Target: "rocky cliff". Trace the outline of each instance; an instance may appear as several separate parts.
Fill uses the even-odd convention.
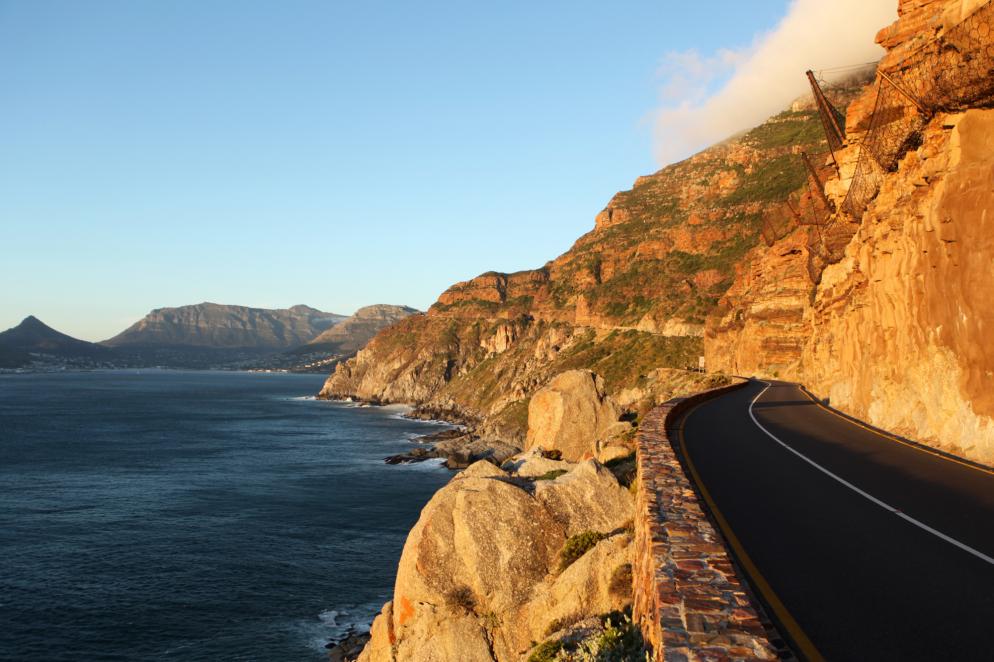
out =
[[[705,353],[711,366],[732,372],[776,376],[802,381],[836,406],[884,428],[986,463],[994,462],[994,362],[987,333],[993,314],[984,297],[993,277],[994,244],[988,229],[994,198],[994,110],[968,107],[929,115],[910,148],[900,153],[895,169],[879,174],[879,191],[857,220],[851,213],[836,213],[826,226],[799,227],[771,247],[759,246],[745,257],[730,288],[707,323]],[[901,67],[917,50],[939,39],[983,3],[957,0],[901,1],[899,20],[879,33],[877,40],[889,50],[879,67],[886,71]],[[841,173],[825,182],[825,190],[841,211],[854,176],[880,88],[870,85],[849,109],[847,144],[838,154]]]
[[[508,274],[490,272],[449,288],[425,315],[409,317],[382,333],[327,380],[322,395],[417,403],[425,413],[471,423],[478,434],[503,439],[527,450],[496,466],[478,462],[440,491],[423,512],[404,549],[393,597],[378,617],[361,660],[630,659],[598,646],[625,639],[605,615],[632,600],[610,589],[631,580],[633,555],[626,521],[633,508],[618,481],[630,478],[632,434],[648,409],[677,392],[696,391],[723,379],[683,370],[703,351],[709,370],[798,379],[849,412],[878,425],[982,461],[994,462],[994,354],[986,336],[993,314],[984,306],[994,252],[989,211],[994,207],[994,109],[994,92],[983,102],[991,71],[982,82],[966,87],[974,106],[892,111],[878,82],[832,95],[845,112],[846,138],[829,159],[817,115],[803,102],[745,134],[637,181],[633,189],[616,195],[571,250],[537,270]],[[901,0],[898,20],[877,35],[888,54],[879,65],[885,73],[919,57],[981,4],[971,0]],[[949,39],[929,52],[964,69],[977,65]],[[870,151],[882,130],[896,146],[894,162]],[[818,155],[807,172],[797,154],[802,150]]]
[[[204,302],[200,304],[154,310],[126,330],[102,344],[113,347],[189,347],[222,349],[245,348],[278,350],[297,346],[308,342],[320,333],[345,318],[302,305],[294,306],[288,309],[264,309]]]
[[[705,320],[734,279],[736,266],[760,240],[765,219],[780,212],[791,193],[803,186],[807,176],[798,152],[823,149],[823,136],[817,113],[803,101],[754,129],[636,181],[632,189],[617,194],[596,217],[594,227],[567,252],[539,269],[509,274],[494,272],[451,286],[424,315],[407,318],[376,337],[355,358],[339,366],[322,391],[323,397],[349,397],[382,402],[410,402],[436,414],[471,422],[485,421],[493,433],[523,442],[529,396],[560,372],[581,367],[602,375],[608,394],[633,389],[628,395],[630,407],[643,410],[657,400],[644,395],[660,389],[657,369],[698,366]]]
[[[525,659],[531,651],[545,650],[550,661],[567,640],[577,648],[583,642],[606,656],[587,659],[633,659],[641,643],[632,626],[616,630],[630,640],[603,636],[611,626],[597,617],[619,611],[631,602],[631,521],[634,499],[609,470],[592,461],[575,464],[557,462],[558,472],[537,478],[528,470],[530,461],[542,462],[541,456],[524,457],[514,468],[506,471],[486,462],[475,463],[432,497],[408,538],[401,558],[394,595],[372,625],[371,639],[359,659],[374,662],[460,661],[471,662],[508,662]],[[614,627],[625,625],[622,617]]]

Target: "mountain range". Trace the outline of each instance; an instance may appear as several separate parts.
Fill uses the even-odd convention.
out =
[[[321,311],[305,305],[297,305],[287,309],[267,309],[205,302],[199,304],[170,308],[155,309],[126,330],[101,343],[111,347],[192,347],[221,349],[252,348],[270,350],[286,349],[307,343],[319,334],[348,317]]]
[[[32,315],[16,326],[0,334],[0,368],[37,368],[68,367],[72,368],[156,366],[191,368],[247,368],[296,370],[329,366],[356,353],[379,331],[402,318],[418,312],[413,308],[380,304],[360,309],[351,317],[322,311],[305,305],[297,305],[287,309],[267,309],[205,302],[181,307],[156,309],[118,335],[99,343],[79,340],[51,328]]]
[[[112,351],[103,346],[74,338],[49,327],[34,316],[28,316],[17,326],[0,333],[0,367],[21,367],[32,363],[32,355],[48,357],[57,360],[101,360],[110,358]]]

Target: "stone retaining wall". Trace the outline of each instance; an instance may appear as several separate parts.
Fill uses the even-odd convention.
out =
[[[633,578],[634,619],[639,625],[656,661],[677,661],[772,660],[778,657],[756,610],[738,577],[722,540],[705,514],[672,444],[668,431],[683,412],[702,401],[741,387],[742,383],[668,401],[651,411],[643,420],[637,437],[638,483],[636,502]]]

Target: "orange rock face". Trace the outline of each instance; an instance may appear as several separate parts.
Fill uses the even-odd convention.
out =
[[[822,129],[813,110],[785,111],[754,130],[637,180],[632,189],[616,194],[596,219],[595,228],[577,240],[570,250],[538,269],[509,274],[490,272],[448,288],[426,314],[407,318],[379,335],[351,361],[340,365],[324,386],[323,395],[418,404],[436,413],[490,426],[492,433],[523,442],[528,398],[562,370],[591,369],[604,377],[609,392],[634,387],[655,369],[695,367],[701,354],[704,320],[733,280],[737,263],[759,240],[764,216],[782,212],[785,198],[805,184],[806,172],[796,153],[799,145],[821,151]]]
[[[994,284],[994,239],[991,234],[994,212],[994,111],[976,109],[953,115],[939,114],[924,128],[921,146],[904,155],[896,172],[884,174],[881,190],[858,223],[840,213],[827,226],[796,229],[769,248],[761,246],[750,252],[706,328],[705,351],[710,369],[799,379],[841,408],[882,427],[990,464],[994,460],[994,345],[988,331],[994,322],[986,294]],[[890,50],[884,62],[893,62],[969,12],[978,2],[922,0],[901,2],[901,19],[881,32],[877,39]],[[851,147],[838,154],[843,177],[827,183],[826,192],[839,205],[849,185],[858,148]],[[849,108],[847,127],[865,127],[876,93],[870,87]]]

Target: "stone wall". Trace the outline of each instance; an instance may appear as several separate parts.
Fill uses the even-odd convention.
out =
[[[675,398],[652,410],[642,422],[637,438],[638,476],[633,567],[633,618],[641,627],[645,640],[653,649],[654,660],[692,662],[710,660],[776,659],[776,654],[756,609],[738,577],[722,540],[708,519],[670,441],[668,430],[681,414],[701,401],[743,386],[739,384],[710,390],[685,398]]]

